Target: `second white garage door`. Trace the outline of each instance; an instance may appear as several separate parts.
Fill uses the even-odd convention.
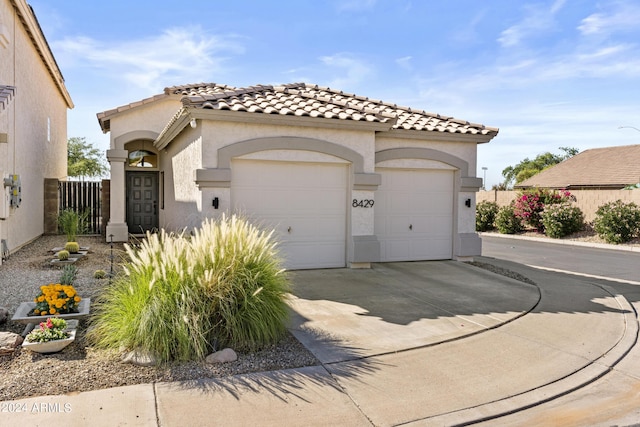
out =
[[[382,176],[382,182],[375,194],[375,232],[381,244],[381,261],[408,261],[450,259],[452,258],[454,172],[450,170],[427,170],[423,169],[409,170],[380,168],[376,170]]]
[[[236,211],[246,214],[251,219],[276,230],[276,238],[281,242],[279,248],[287,269],[297,269],[344,267],[346,263],[346,216],[347,164],[335,164],[249,160],[232,160],[231,198],[233,206]]]

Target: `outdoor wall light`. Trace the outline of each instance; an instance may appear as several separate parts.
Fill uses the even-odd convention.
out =
[[[190,121],[190,126],[195,129],[197,127],[197,123],[195,118],[192,118]]]
[[[471,206],[471,199],[466,199],[465,204],[469,209]]]
[[[212,203],[212,207],[213,205],[214,209],[218,209],[219,207],[219,199],[218,197],[214,197]]]

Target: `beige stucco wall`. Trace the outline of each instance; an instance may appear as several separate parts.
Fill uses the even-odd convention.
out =
[[[0,37],[7,41],[6,46],[0,43],[0,84],[16,87],[15,96],[4,111],[0,111],[0,133],[7,133],[7,143],[0,143],[0,169],[4,177],[11,173],[20,175],[22,191],[22,202],[19,208],[11,208],[9,218],[0,221],[0,238],[6,239],[10,250],[14,250],[42,234],[44,225],[44,178],[64,179],[66,175],[67,119],[67,102],[61,93],[12,6],[7,0],[1,0],[0,6]],[[7,191],[3,186],[2,191],[5,196]]]
[[[598,208],[606,203],[621,200],[626,203],[633,202],[640,207],[640,190],[572,190],[571,192],[576,198],[575,205],[580,208],[585,216],[585,221],[590,222],[595,219],[595,214]],[[492,190],[488,191],[479,191],[477,194],[477,202],[486,201],[491,201],[495,202],[500,206],[506,206],[517,197],[518,191],[499,191]]]
[[[258,138],[277,137],[295,137],[312,138],[345,146],[362,155],[364,159],[364,172],[373,172],[375,159],[374,144],[375,133],[371,131],[365,131],[308,127],[300,127],[280,125],[268,125],[256,123],[238,123],[211,121],[202,121],[202,137],[208,143],[204,145],[203,166],[207,168],[218,167],[217,150],[224,146],[239,142]]]
[[[149,131],[158,135],[179,109],[181,105],[179,98],[172,97],[168,97],[153,102],[126,109],[121,113],[116,113],[110,117],[110,149],[125,149],[124,145],[136,139],[134,135],[130,135],[131,132]]]

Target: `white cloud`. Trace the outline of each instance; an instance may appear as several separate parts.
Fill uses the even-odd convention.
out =
[[[364,61],[348,54],[344,53],[339,53],[334,55],[321,57],[320,59],[335,75],[336,71],[341,75],[330,79],[329,86],[336,89],[340,89],[352,88],[357,86],[373,73],[372,67]]]
[[[397,58],[395,61],[397,65],[406,70],[411,71],[413,68],[411,64],[412,56],[404,56],[406,57]]]
[[[503,47],[511,47],[519,45],[525,39],[553,29],[555,24],[554,15],[563,7],[566,0],[556,0],[550,7],[539,5],[527,5],[524,7],[526,16],[518,23],[502,31],[498,41]]]
[[[608,12],[594,13],[583,19],[577,29],[583,34],[588,36],[593,35],[609,34],[616,32],[622,32],[630,30],[637,30],[640,19],[640,5],[623,2],[615,2],[610,5]]]
[[[99,70],[104,74],[117,79],[122,78],[137,87],[155,91],[164,87],[168,81],[194,82],[206,80],[220,72],[226,59],[225,55],[237,55],[243,53],[243,48],[234,37],[209,35],[197,26],[187,29],[169,29],[156,36],[144,39],[115,42],[98,41],[87,37],[66,38],[54,43],[59,61],[68,66],[75,65],[85,66]]]

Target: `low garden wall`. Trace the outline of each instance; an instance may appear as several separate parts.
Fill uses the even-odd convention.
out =
[[[590,222],[594,220],[596,211],[601,205],[618,200],[621,200],[626,203],[633,202],[640,207],[640,189],[634,190],[569,190],[576,198],[575,204],[582,210],[586,222]],[[508,191],[489,190],[487,191],[480,191],[476,193],[476,203],[487,201],[495,202],[500,206],[505,206],[515,199],[519,191],[512,190]]]

